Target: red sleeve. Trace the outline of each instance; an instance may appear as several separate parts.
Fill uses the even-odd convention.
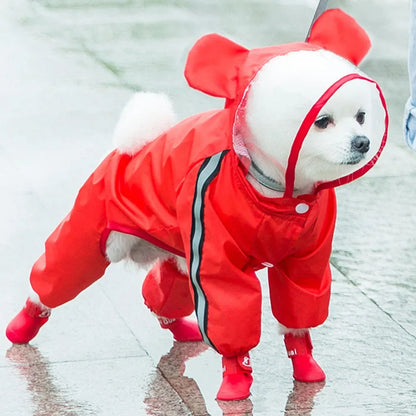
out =
[[[261,289],[260,284],[253,270],[246,267],[248,259],[232,238],[217,213],[218,205],[212,202],[213,196],[224,153],[220,153],[205,160],[184,186],[182,190],[180,220],[195,302],[195,309],[201,333],[205,341],[224,356],[232,356],[245,353],[258,344],[260,337],[261,307]]]
[[[278,265],[268,270],[271,300],[273,314],[280,323],[290,328],[303,328],[314,327],[323,323],[328,315],[331,285],[331,274],[329,262],[332,246],[332,242],[335,224],[336,210],[335,193],[330,189],[328,199],[315,225],[320,231],[312,246],[300,251],[296,254],[286,258]]]

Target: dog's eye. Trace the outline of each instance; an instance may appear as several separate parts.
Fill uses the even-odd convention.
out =
[[[315,120],[314,124],[317,128],[321,129],[325,129],[327,128],[329,124],[333,123],[333,118],[327,115],[324,115]]]
[[[363,111],[359,111],[356,116],[356,121],[361,125],[363,125],[365,121],[365,112]]]

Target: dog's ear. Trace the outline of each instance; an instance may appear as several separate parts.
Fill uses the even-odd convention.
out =
[[[339,9],[329,9],[320,16],[313,25],[307,42],[318,45],[339,55],[347,59],[357,66],[360,63],[371,47],[371,42],[365,30],[350,16]]]
[[[217,97],[223,97],[229,99],[235,99],[238,80],[238,69],[247,57],[248,51],[247,49],[217,34],[210,34],[204,36],[197,41],[190,51],[187,60],[185,68],[185,77],[191,87]]]

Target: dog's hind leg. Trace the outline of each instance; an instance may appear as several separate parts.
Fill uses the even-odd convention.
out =
[[[33,265],[30,277],[30,282],[34,291],[39,297],[40,302],[33,297],[29,298],[25,306],[9,324],[6,330],[6,335],[12,343],[27,343],[37,334],[41,326],[45,324],[50,314],[50,309],[58,306],[75,298],[79,293],[101,277],[104,273],[109,263],[102,249],[102,239],[107,223],[105,203],[102,197],[105,182],[93,174],[81,189],[72,210],[48,238],[45,244],[45,251]]]
[[[107,257],[113,262],[128,258],[140,265],[146,265],[154,263],[152,268],[147,275],[142,287],[142,293],[145,303],[156,316],[162,328],[170,330],[177,341],[201,341],[202,339],[197,323],[185,318],[195,310],[189,284],[189,277],[184,266],[184,259],[173,257],[171,253],[161,249],[144,240],[134,236],[118,232],[113,230],[107,239],[106,248]]]
[[[48,320],[52,310],[41,303],[38,296],[34,293],[27,298],[25,305],[22,309],[13,319],[8,325],[6,329],[6,336],[12,343],[19,344],[23,344],[27,343],[35,337],[41,328]]]
[[[177,260],[171,256],[171,258],[159,260],[153,267],[147,275],[142,287],[142,293],[146,304],[151,311],[155,313],[162,328],[170,330],[177,341],[202,341],[202,337],[196,322],[186,319],[194,310],[194,304],[190,289],[189,277],[178,268]]]

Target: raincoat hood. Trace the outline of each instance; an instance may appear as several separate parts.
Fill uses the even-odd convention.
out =
[[[363,175],[375,164],[385,144],[387,136],[388,118],[384,97],[378,84],[361,72],[356,66],[365,56],[371,45],[368,36],[355,20],[337,8],[324,12],[313,26],[307,41],[253,49],[249,50],[217,34],[212,34],[202,37],[190,51],[185,70],[185,76],[190,86],[213,96],[226,98],[225,108],[231,115],[229,134],[233,142],[233,148],[240,158],[244,167],[249,171],[252,164],[251,149],[256,146],[256,134],[250,122],[250,113],[251,109],[247,107],[251,91],[257,87],[258,74],[267,72],[269,67],[273,66],[273,82],[278,85],[281,119],[286,120],[285,111],[293,118],[293,112],[297,118],[295,130],[282,125],[282,134],[287,133],[291,139],[290,149],[283,155],[284,160],[273,160],[282,172],[284,187],[284,196],[289,197],[293,195],[295,184],[297,163],[306,137],[322,108],[340,91],[348,84],[360,82],[368,83],[372,86],[373,104],[377,108],[376,139],[377,149],[372,149],[371,156],[364,164],[358,164],[345,175],[315,184],[315,191],[345,184]],[[262,111],[265,121],[264,125],[267,129],[270,119],[276,119],[276,108],[271,106],[270,113]],[[270,145],[274,145],[277,140],[270,140]],[[276,133],[270,128],[272,134]]]

